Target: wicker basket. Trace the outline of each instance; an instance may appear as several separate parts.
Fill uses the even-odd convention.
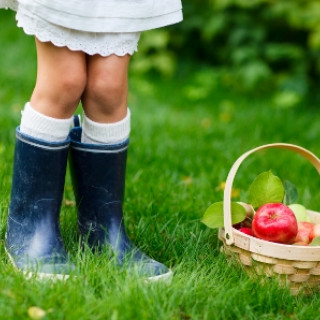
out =
[[[249,155],[260,150],[274,148],[286,149],[299,154],[308,160],[316,169],[320,175],[320,159],[309,151],[301,147],[295,145],[280,143],[275,143],[261,146],[251,150],[239,157],[232,167],[227,178],[224,193],[224,228],[219,230],[219,238],[223,243],[222,250],[227,257],[243,266],[246,272],[250,275],[263,275],[261,279],[265,280],[269,277],[275,277],[279,280],[279,284],[283,286],[289,286],[291,293],[295,295],[299,293],[309,294],[320,289],[320,246],[307,246],[285,245],[259,239],[245,234],[232,227],[231,214],[231,192],[234,179],[238,169],[241,164]],[[314,211],[308,210],[312,222],[320,223],[320,213]]]

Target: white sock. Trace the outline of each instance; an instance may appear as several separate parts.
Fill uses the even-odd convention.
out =
[[[113,123],[98,123],[91,120],[84,114],[84,117],[82,127],[82,135],[81,142],[85,143],[96,144],[114,144],[122,142],[129,138],[130,130],[130,111],[128,107],[127,114],[125,118],[117,122]]]
[[[22,116],[20,126],[20,132],[21,132],[30,136],[36,138],[50,142],[56,142],[65,141],[69,133],[72,123],[73,117],[66,119],[58,119],[46,116],[33,109],[30,103],[26,103],[24,110],[22,112]]]

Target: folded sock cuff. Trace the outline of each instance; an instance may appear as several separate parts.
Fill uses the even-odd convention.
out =
[[[82,128],[82,142],[87,143],[99,144],[103,144],[118,143],[128,139],[130,132],[130,121],[131,115],[129,107],[125,118],[117,122],[113,123],[99,123],[95,122],[90,119],[84,114]]]
[[[72,125],[73,117],[66,119],[58,119],[47,116],[42,114],[34,109],[29,102],[27,102],[23,111],[20,126],[20,130],[21,132],[36,138],[38,138],[46,141],[57,142],[66,140]]]

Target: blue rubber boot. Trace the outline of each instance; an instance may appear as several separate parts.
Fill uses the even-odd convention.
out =
[[[22,134],[18,128],[16,132],[16,142],[11,195],[7,224],[6,241],[5,247],[11,261],[17,268],[30,276],[34,273],[37,277],[56,278],[67,278],[69,273],[74,267],[69,261],[62,242],[59,223],[60,208],[62,200],[65,178],[67,158],[70,140],[60,143],[50,143]]]
[[[100,251],[105,246],[111,249],[119,265],[127,267],[130,270],[134,269],[139,275],[152,281],[161,280],[170,281],[172,276],[172,272],[162,264],[150,258],[137,249],[127,236],[123,221],[123,215],[122,206],[124,194],[125,182],[125,175],[128,141],[114,145],[103,145],[87,144],[81,143],[81,127],[76,127],[70,132],[71,144],[70,150],[71,170],[73,183],[78,210],[78,222],[80,234],[88,241],[88,244],[92,249]]]

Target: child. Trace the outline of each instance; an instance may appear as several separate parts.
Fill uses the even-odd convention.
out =
[[[40,277],[67,277],[73,267],[65,251],[60,234],[59,217],[65,179],[67,156],[70,150],[71,171],[78,211],[78,224],[81,235],[87,239],[90,247],[100,251],[106,246],[112,250],[119,264],[138,270],[141,276],[155,280],[171,278],[171,271],[162,264],[148,257],[136,248],[129,239],[124,229],[122,206],[124,192],[126,159],[130,128],[130,111],[127,107],[128,80],[127,75],[130,57],[137,49],[140,32],[176,23],[182,20],[181,0],[66,0],[0,0],[0,8],[10,8],[16,11],[16,19],[26,34],[34,35],[37,49],[37,79],[30,101],[25,105],[20,125],[17,129],[13,178],[6,234],[6,250],[11,261],[20,270],[27,273],[37,272]],[[78,125],[70,131],[74,113],[81,100],[84,111],[82,127]]]

